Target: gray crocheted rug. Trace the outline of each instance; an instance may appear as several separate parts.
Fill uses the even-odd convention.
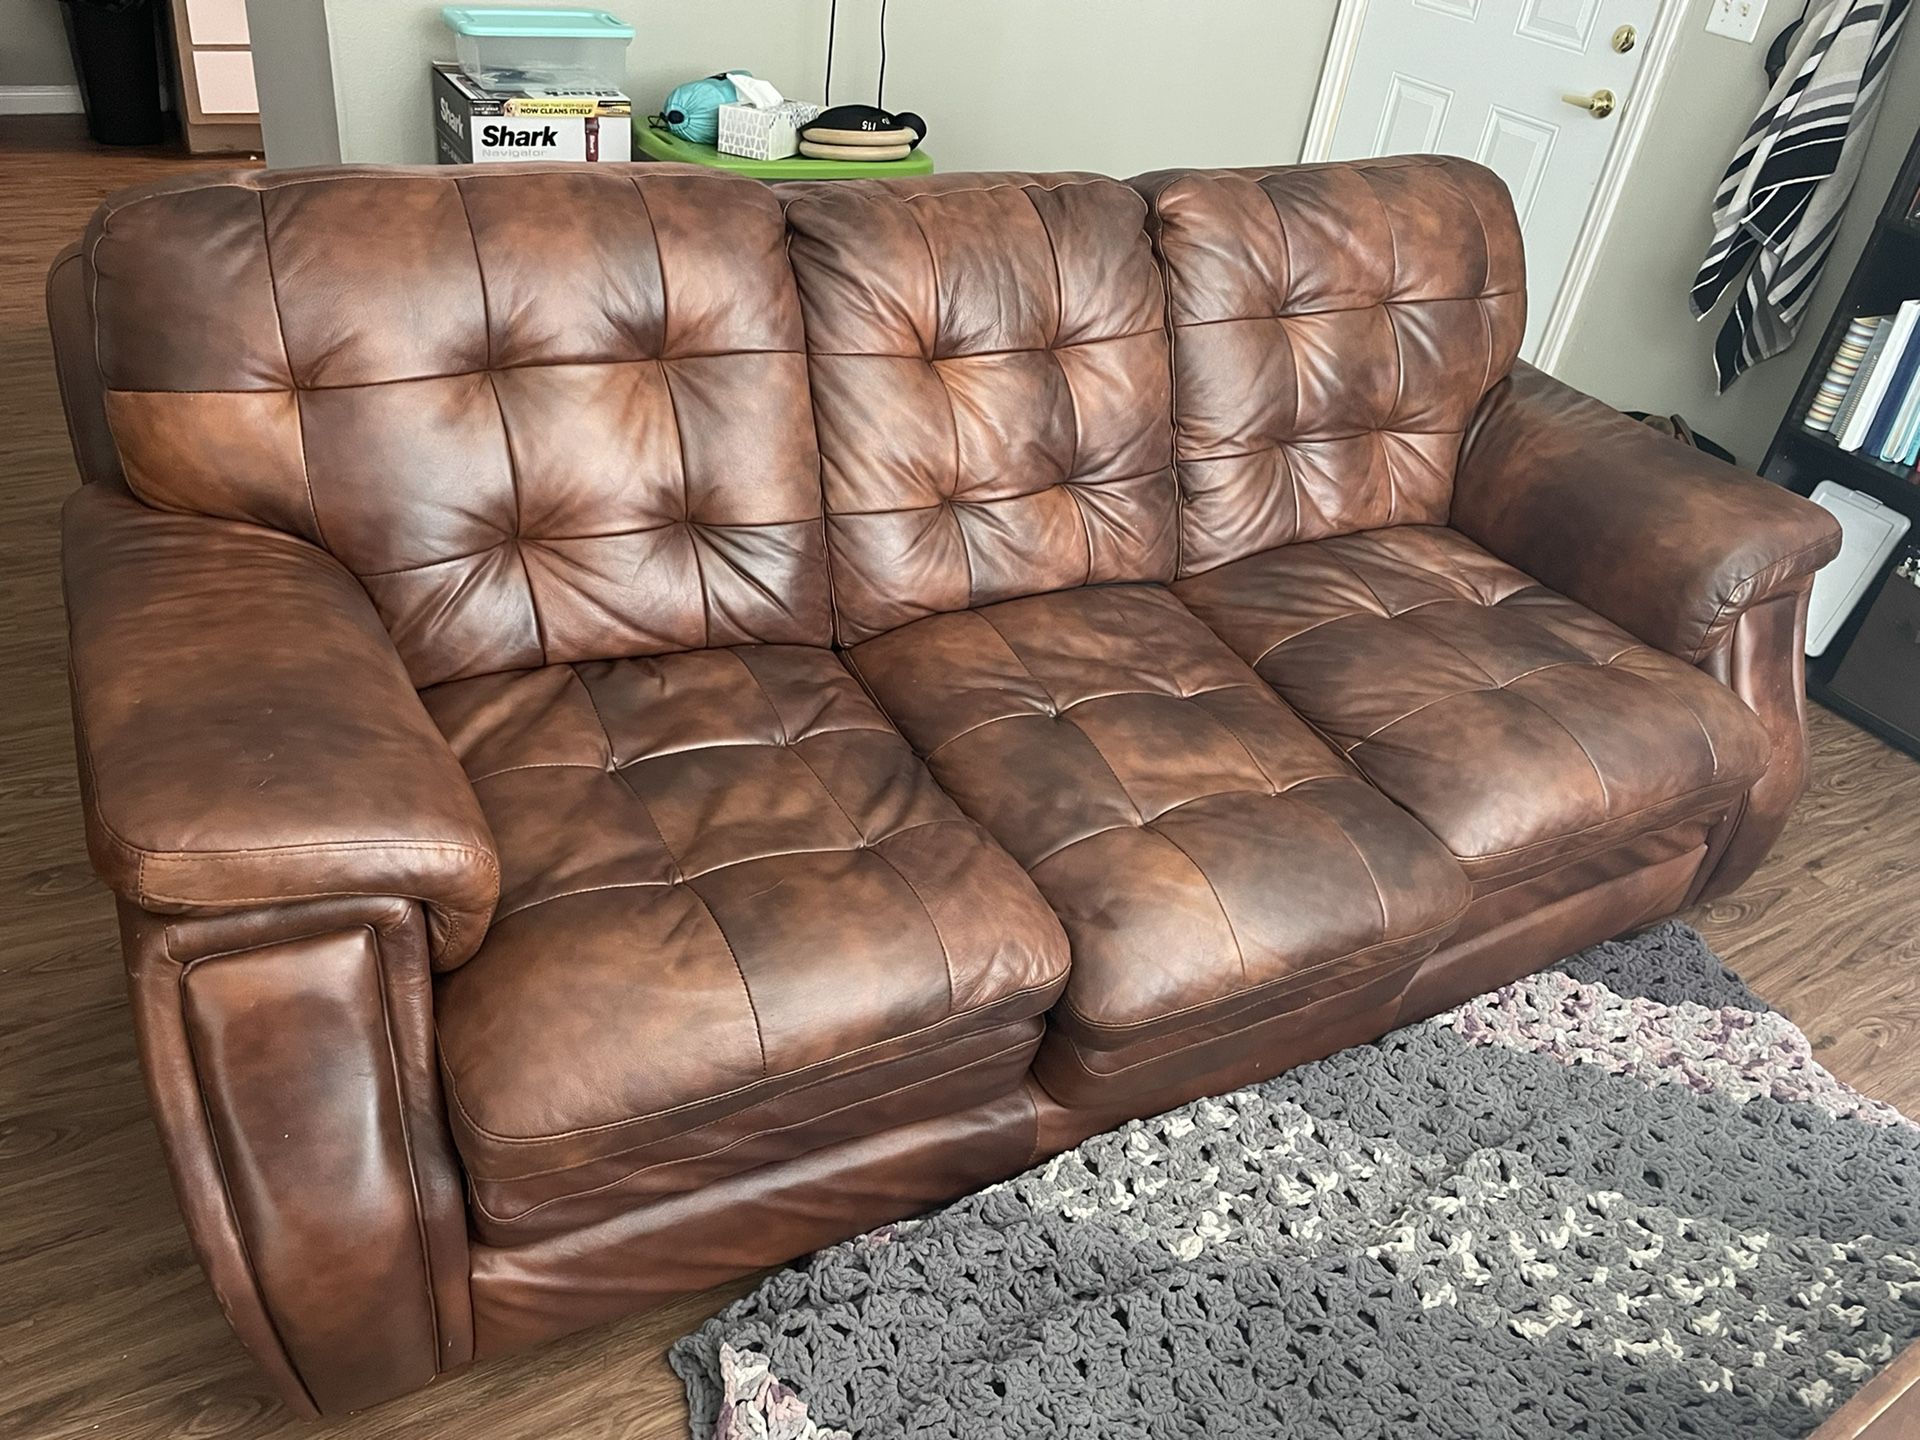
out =
[[[1443,1015],[1251,1088],[1132,1123],[939,1212],[834,1246],[776,1275],[672,1348],[698,1440],[891,1440],[895,1437],[1437,1437],[1802,1437],[1920,1332],[1920,1127],[1842,1084],[1812,1058],[1806,1038],[1727,971],[1692,930],[1673,923],[1630,941],[1609,943]]]

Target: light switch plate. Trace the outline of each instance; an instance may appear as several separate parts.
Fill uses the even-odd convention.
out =
[[[1708,32],[1725,36],[1750,44],[1755,40],[1766,6],[1766,0],[1711,0],[1705,28]]]

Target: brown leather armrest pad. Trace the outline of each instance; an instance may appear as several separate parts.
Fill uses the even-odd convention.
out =
[[[1721,644],[1742,610],[1824,565],[1839,551],[1839,526],[1823,509],[1775,485],[1677,442],[1522,363],[1483,400],[1463,448],[1451,514],[1454,527],[1544,584],[1588,606],[1653,645],[1694,663]]]
[[[319,897],[365,894],[416,897],[430,910],[436,965],[450,969],[477,947],[497,897],[498,869],[492,838],[464,772],[423,708],[364,590],[330,555],[296,537],[242,523],[155,511],[115,487],[90,484],[70,497],[63,516],[63,547],[76,727],[91,857],[115,892],[152,911],[227,910]]]

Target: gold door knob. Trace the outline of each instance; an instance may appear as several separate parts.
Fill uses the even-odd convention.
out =
[[[1612,90],[1603,88],[1595,91],[1590,95],[1567,94],[1562,96],[1564,102],[1586,110],[1596,119],[1604,119],[1612,113],[1616,105],[1616,98]]]

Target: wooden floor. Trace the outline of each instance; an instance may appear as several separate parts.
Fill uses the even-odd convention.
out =
[[[200,163],[163,155],[87,151],[70,120],[0,118],[0,776],[0,1437],[475,1437],[482,1439],[685,1436],[677,1385],[661,1360],[665,1346],[728,1296],[710,1297],[480,1368],[440,1387],[343,1422],[300,1424],[276,1406],[228,1330],[187,1249],[140,1088],[110,905],[84,859],[69,729],[57,565],[57,509],[75,481],[57,401],[40,301],[46,264],[107,191]],[[1814,719],[1815,782],[1771,861],[1740,894],[1690,918],[1759,991],[1807,1030],[1825,1063],[1851,1083],[1920,1115],[1920,766],[1822,711]]]

